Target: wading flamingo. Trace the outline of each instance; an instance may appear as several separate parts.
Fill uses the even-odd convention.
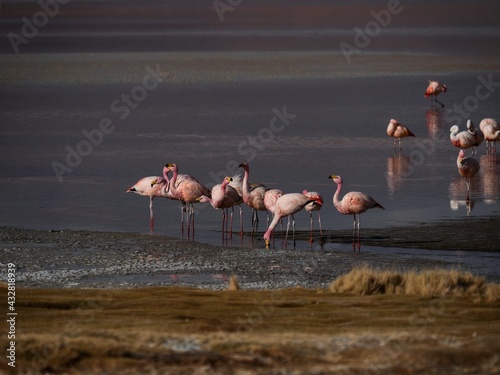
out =
[[[475,141],[475,143],[473,149],[473,153],[477,154],[477,147],[482,143],[484,139],[484,135],[482,131],[483,130],[478,129],[477,130],[473,124],[472,120],[469,119],[467,122],[467,131],[474,137]]]
[[[479,162],[472,157],[465,157],[465,153],[464,150],[460,150],[457,160],[457,164],[458,170],[461,176],[465,178],[467,189],[467,194],[466,201],[469,201],[470,186],[470,182],[471,178],[475,176],[478,172],[480,168]]]
[[[319,193],[305,190],[303,190],[303,194],[310,198],[314,198],[317,199],[309,203],[305,206],[305,210],[309,212],[310,216],[310,237],[309,242],[313,243],[313,216],[312,212],[317,210],[318,221],[320,233],[320,239],[324,238],[323,237],[322,232],[322,227],[321,223],[320,212],[319,212],[322,207],[323,203],[323,198]]]
[[[458,125],[453,125],[450,129],[450,140],[453,145],[461,149],[467,149],[475,146],[476,142],[474,135],[467,131],[459,131]]]
[[[395,119],[391,119],[389,123],[387,128],[387,132],[388,136],[393,137],[394,137],[394,150],[396,150],[396,141],[400,142],[399,143],[399,148],[401,152],[402,146],[402,138],[410,136],[411,137],[415,137],[415,135],[404,125],[400,123],[396,120]]]
[[[496,153],[496,142],[500,140],[500,128],[496,120],[492,118],[485,118],[480,122],[479,127],[483,133],[484,138],[487,142],[487,153]]]
[[[431,103],[434,101],[439,104],[444,108],[444,104],[438,101],[437,98],[438,95],[447,91],[447,86],[436,81],[433,81],[429,80],[429,84],[424,95],[425,98],[431,97]]]
[[[257,211],[266,211],[266,207],[264,203],[265,194],[268,189],[263,185],[259,183],[255,184],[250,184],[248,180],[249,180],[249,165],[246,163],[242,163],[238,166],[244,169],[244,174],[242,190],[244,202],[252,209],[252,236],[258,224],[258,216]]]
[[[220,209],[222,212],[222,237],[224,241],[224,234],[228,231],[227,224],[228,217],[227,212],[229,208],[234,209],[234,205],[240,205],[243,201],[242,197],[238,194],[237,190],[233,188],[230,184],[234,179],[230,177],[225,177],[221,184],[218,184],[213,187],[211,191],[211,198],[205,195],[203,195],[197,199],[200,202],[208,202],[216,209]],[[230,226],[229,231],[231,238],[232,236],[233,213],[231,214]],[[240,227],[242,227],[242,218],[240,214]]]
[[[171,163],[167,163],[164,168],[164,173],[172,172],[172,177],[168,188],[164,189],[165,193],[170,193],[177,199],[186,205],[188,224],[188,237],[189,239],[191,222],[193,226],[192,234],[194,239],[194,212],[193,203],[196,203],[198,198],[203,195],[205,195],[211,198],[211,192],[207,187],[203,185],[195,178],[189,175],[183,175],[182,181],[180,181],[178,171],[178,165]],[[183,222],[182,220],[181,227],[182,234],[184,233]],[[177,182],[179,178],[179,184]]]
[[[360,250],[360,215],[369,209],[378,207],[384,210],[384,207],[375,201],[373,198],[366,194],[359,192],[349,192],[345,194],[341,201],[339,197],[343,184],[342,176],[330,175],[328,178],[333,180],[337,184],[337,188],[333,198],[333,203],[335,207],[341,214],[354,216],[353,231],[353,250],[355,250],[355,245],[356,229],[357,227],[358,251]]]
[[[286,245],[290,222],[290,216],[292,216],[293,228],[293,238],[295,242],[295,223],[293,215],[303,209],[309,203],[320,200],[316,197],[311,198],[301,193],[289,193],[287,194],[283,194],[276,202],[273,219],[263,237],[266,243],[266,248],[269,248],[271,233],[278,223],[283,217],[288,216],[288,221],[284,245]]]
[[[153,201],[155,197],[163,197],[162,190],[168,185],[168,181],[165,178],[157,176],[148,176],[150,177],[145,177],[136,182],[133,186],[127,189],[126,193],[133,192],[140,195],[149,197],[150,199],[149,210],[150,208],[150,233],[153,234],[154,232],[154,222],[153,205]]]

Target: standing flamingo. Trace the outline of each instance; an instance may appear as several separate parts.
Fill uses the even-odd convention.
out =
[[[270,244],[270,237],[272,231],[283,217],[288,216],[288,221],[285,239],[285,245],[286,245],[290,222],[290,216],[292,216],[293,226],[293,237],[295,242],[295,223],[293,215],[303,209],[309,203],[320,200],[318,197],[309,197],[300,193],[289,193],[283,195],[277,199],[273,219],[263,237],[266,243],[266,248],[268,248]]]
[[[415,138],[415,135],[404,125],[400,123],[396,120],[395,119],[391,119],[389,123],[387,128],[387,132],[388,136],[393,137],[394,137],[394,150],[396,150],[396,142],[398,139],[399,143],[399,148],[401,152],[402,146],[402,138],[410,136]]]
[[[473,121],[469,119],[467,122],[467,131],[474,137],[475,143],[473,149],[473,153],[477,154],[477,147],[482,143],[484,139],[484,135],[481,129],[476,129],[472,122]]]
[[[492,118],[485,118],[480,122],[479,127],[484,134],[484,138],[487,142],[487,153],[492,153],[496,154],[496,142],[500,140],[500,128],[496,120]]]
[[[216,209],[222,210],[222,236],[224,240],[224,235],[227,230],[227,211],[229,208],[234,209],[234,206],[243,203],[242,197],[238,194],[237,190],[229,185],[234,179],[230,177],[225,177],[222,183],[214,186],[211,191],[211,198],[205,195],[203,195],[197,199],[200,202],[208,202]],[[232,233],[233,215],[231,214],[230,228],[229,232],[232,238]],[[242,218],[240,214],[240,227],[242,227]]]
[[[305,206],[305,210],[309,212],[310,216],[310,237],[309,242],[313,243],[313,217],[312,212],[317,210],[318,221],[320,232],[320,239],[324,238],[323,237],[322,232],[322,228],[320,214],[320,210],[323,204],[323,200],[322,196],[318,193],[305,190],[303,190],[303,194],[310,198],[314,198],[317,199],[309,203]]]
[[[465,153],[464,150],[460,150],[457,160],[457,165],[459,173],[464,177],[466,181],[467,191],[467,196],[466,201],[469,201],[470,185],[470,179],[476,175],[480,168],[479,162],[475,159],[471,157],[465,157]]]
[[[126,192],[133,192],[140,195],[149,197],[150,199],[149,210],[150,208],[150,233],[153,234],[154,232],[154,222],[153,205],[153,201],[155,197],[162,197],[162,189],[168,184],[168,180],[162,177],[156,176],[148,176],[150,177],[145,177],[136,182],[132,187],[128,188]]]
[[[431,104],[433,100],[434,101],[439,104],[444,108],[444,104],[438,101],[437,98],[438,95],[447,91],[447,86],[436,81],[433,81],[429,80],[429,84],[424,95],[425,98],[431,97]]]
[[[265,194],[268,189],[264,185],[260,184],[250,184],[248,180],[249,180],[249,166],[247,163],[243,163],[238,166],[244,169],[243,188],[242,192],[244,201],[252,210],[252,236],[258,224],[258,216],[257,211],[266,211],[266,207],[264,203]]]
[[[188,238],[190,234],[190,227],[192,221],[193,229],[192,233],[194,239],[194,212],[193,203],[196,203],[198,198],[203,195],[211,197],[211,193],[209,189],[192,176],[188,175],[183,175],[183,179],[177,183],[179,177],[177,164],[167,163],[164,168],[164,173],[171,171],[173,175],[170,181],[168,188],[164,189],[166,193],[170,192],[174,197],[182,202],[186,205],[188,222]],[[180,227],[183,234],[183,220]]]
[[[350,192],[345,194],[341,201],[339,196],[342,189],[343,181],[341,176],[331,175],[328,178],[333,180],[337,185],[337,189],[333,197],[333,203],[335,207],[341,214],[354,216],[353,231],[353,250],[355,250],[356,227],[357,227],[358,251],[360,250],[360,221],[359,219],[360,215],[369,209],[377,207],[384,209],[384,207],[377,203],[373,198],[366,194],[359,192]]]
[[[454,146],[463,149],[467,149],[475,146],[476,142],[474,135],[467,131],[463,131],[459,132],[459,128],[458,125],[453,125],[450,129],[450,140]]]

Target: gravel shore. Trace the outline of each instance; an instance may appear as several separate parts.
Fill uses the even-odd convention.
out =
[[[417,259],[401,262],[397,254],[391,256],[368,252],[353,253],[350,246],[351,236],[350,231],[325,232],[324,240],[341,244],[339,251],[297,251],[290,249],[274,249],[214,246],[191,241],[146,234],[76,231],[34,230],[2,227],[0,231],[1,241],[1,277],[5,279],[6,263],[15,263],[17,270],[16,277],[17,285],[31,287],[71,287],[126,288],[159,285],[179,285],[215,289],[226,289],[230,275],[236,275],[241,285],[247,289],[270,289],[299,286],[312,288],[325,287],[337,277],[360,265],[404,269],[442,267],[450,267],[454,265],[430,259]],[[466,220],[383,229],[363,229],[361,245],[368,246],[440,250],[456,250],[498,252],[500,218],[480,219],[470,219]],[[298,237],[307,237],[308,233],[300,233]]]

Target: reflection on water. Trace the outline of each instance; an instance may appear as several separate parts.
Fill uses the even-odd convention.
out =
[[[471,179],[470,194],[475,196],[476,199],[467,200],[467,187],[465,178],[459,177],[454,178],[450,183],[449,188],[450,206],[452,210],[456,211],[465,205],[467,212],[467,216],[469,216],[474,206],[474,203],[480,199],[484,204],[496,204],[500,195],[500,174],[496,155],[486,154],[479,157],[480,170],[476,176]]]
[[[426,111],[426,121],[429,137],[433,139],[436,139],[440,137],[443,127],[443,114],[441,108],[431,108]]]
[[[496,156],[491,154],[481,155],[479,162],[480,162],[480,178],[481,182],[482,192],[484,196],[484,202],[487,204],[495,204],[497,201],[500,194],[499,183],[500,178],[500,174],[497,167],[498,163]]]
[[[401,153],[395,154],[387,159],[387,173],[386,178],[388,185],[388,191],[391,196],[398,190],[400,189],[405,179],[413,173],[415,169],[410,161],[410,157],[406,156]]]

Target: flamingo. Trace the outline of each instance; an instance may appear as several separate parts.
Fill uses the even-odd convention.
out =
[[[438,95],[447,91],[447,86],[436,81],[433,81],[429,80],[429,84],[424,95],[425,99],[431,96],[431,104],[433,100],[442,106],[440,107],[444,107],[444,104],[438,101],[437,98]]]
[[[337,185],[337,189],[333,197],[333,203],[335,207],[341,214],[354,216],[353,231],[353,250],[355,250],[355,244],[356,228],[357,226],[358,248],[358,252],[360,249],[360,221],[359,219],[360,215],[369,209],[378,207],[379,208],[384,209],[384,207],[375,201],[373,198],[366,194],[359,192],[350,192],[345,194],[341,201],[339,197],[343,184],[342,176],[330,175],[328,178],[333,180]]]
[[[480,122],[479,127],[484,134],[484,138],[487,142],[487,153],[496,153],[496,142],[500,140],[500,128],[496,120],[492,118],[485,118]]]
[[[316,200],[309,203],[305,206],[305,210],[309,212],[310,216],[310,222],[311,226],[310,237],[309,242],[313,243],[313,217],[312,212],[317,210],[318,218],[318,222],[320,230],[320,238],[323,238],[322,232],[322,228],[320,214],[320,210],[323,204],[323,200],[322,196],[318,193],[305,190],[303,190],[303,194],[310,198],[316,198]]]
[[[400,123],[396,120],[395,119],[391,119],[389,123],[387,128],[387,132],[388,136],[393,137],[394,137],[394,151],[396,148],[396,143],[397,139],[399,142],[399,146],[401,152],[402,146],[402,138],[410,136],[415,138],[415,135],[404,125]]]
[[[467,122],[467,131],[474,137],[475,143],[474,147],[473,148],[473,153],[477,154],[477,147],[482,143],[484,139],[484,135],[482,131],[480,129],[476,129],[471,120],[469,119]]]
[[[153,234],[154,232],[154,222],[153,205],[153,201],[155,197],[163,197],[162,190],[168,184],[168,180],[162,177],[156,176],[148,176],[150,177],[145,177],[136,182],[137,183],[127,189],[126,193],[133,192],[140,195],[149,197],[150,199],[149,210],[150,208],[150,233]]]
[[[193,238],[194,236],[194,212],[193,203],[196,203],[198,198],[203,195],[211,198],[211,192],[207,187],[203,185],[195,178],[189,175],[183,175],[182,181],[180,181],[177,164],[167,163],[164,168],[164,173],[172,172],[173,174],[168,187],[164,188],[165,194],[171,193],[174,198],[179,200],[186,205],[188,221],[188,238],[190,234],[191,220],[193,224]],[[183,220],[181,226],[182,234],[183,232]],[[179,183],[176,182],[179,178]]]
[[[270,244],[270,237],[272,231],[283,217],[288,216],[288,221],[285,239],[285,246],[287,239],[290,223],[290,216],[292,216],[293,226],[293,235],[295,241],[295,223],[293,215],[303,209],[308,204],[312,202],[319,201],[319,197],[309,197],[301,193],[289,193],[283,195],[277,199],[273,219],[263,237],[266,243],[266,248],[268,248]]]
[[[479,162],[472,157],[465,157],[465,153],[464,150],[460,150],[457,160],[457,165],[459,173],[464,177],[466,181],[467,191],[467,196],[466,201],[469,201],[470,183],[470,179],[475,176],[478,172],[480,168]]]
[[[459,148],[463,149],[467,149],[475,146],[476,142],[474,135],[467,131],[463,131],[459,132],[459,128],[458,125],[453,125],[450,129],[450,139],[453,145]]]
[[[224,233],[227,232],[227,210],[230,208],[234,208],[235,205],[240,205],[243,201],[237,190],[229,185],[234,179],[230,177],[225,177],[221,184],[218,184],[213,187],[211,191],[211,198],[205,195],[203,195],[196,200],[200,202],[208,202],[216,209],[222,210],[222,235],[224,239]],[[229,232],[232,236],[232,227],[233,215],[231,214],[230,228]],[[242,227],[242,218],[240,214],[240,227]],[[226,230],[223,228],[226,227]]]
[[[244,169],[244,174],[242,190],[244,202],[252,209],[252,236],[255,229],[258,224],[258,216],[257,211],[266,211],[266,207],[264,203],[265,194],[268,189],[263,185],[259,183],[255,184],[250,184],[248,180],[249,180],[249,165],[246,163],[242,163],[238,166]]]

